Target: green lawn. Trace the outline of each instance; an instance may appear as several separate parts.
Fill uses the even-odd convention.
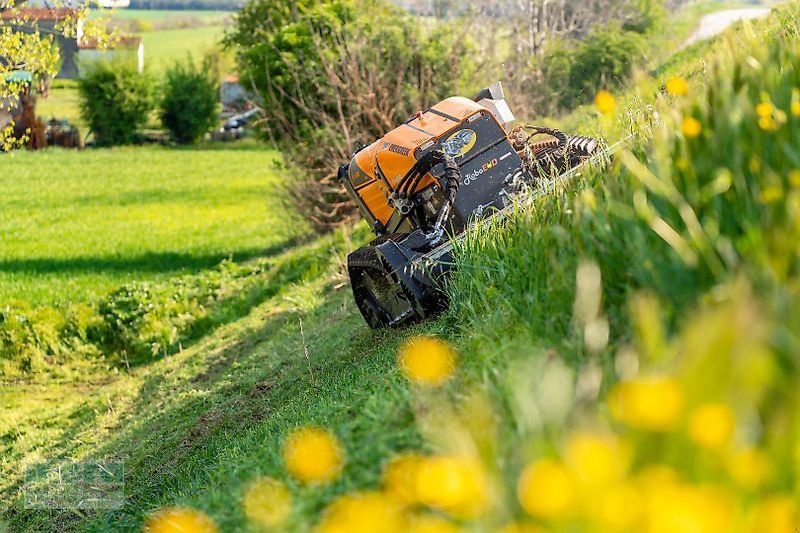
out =
[[[157,74],[161,72],[172,64],[176,60],[183,60],[190,54],[196,59],[200,58],[206,53],[215,49],[222,38],[225,30],[225,26],[210,26],[206,27],[147,32],[141,35],[144,41],[145,51],[145,63],[149,69]]]
[[[54,305],[91,300],[128,281],[159,279],[210,267],[229,256],[240,259],[264,254],[285,245],[304,231],[305,226],[289,216],[277,197],[283,175],[274,168],[279,154],[265,149],[201,149],[172,150],[157,147],[73,151],[51,150],[40,153],[20,152],[0,158],[0,269],[0,300],[17,300]]]

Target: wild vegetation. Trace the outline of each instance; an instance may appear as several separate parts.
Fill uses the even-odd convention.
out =
[[[710,44],[693,47],[619,95],[598,99],[600,115],[585,126],[615,140],[634,128],[643,135],[621,149],[612,165],[588,171],[524,208],[505,224],[477,229],[461,250],[461,266],[450,287],[453,304],[446,315],[405,332],[367,332],[344,286],[343,254],[367,236],[363,228],[352,238],[345,231],[304,249],[313,256],[333,247],[333,255],[279,290],[240,308],[239,318],[153,362],[44,387],[23,382],[9,383],[0,394],[10,416],[0,421],[0,491],[15,503],[5,517],[12,529],[138,530],[146,521],[153,529],[170,521],[205,531],[269,528],[344,530],[501,530],[784,531],[797,524],[798,338],[798,218],[800,214],[800,62],[800,8],[795,2],[758,25],[741,27]],[[124,508],[80,514],[22,508],[22,471],[43,456],[126,461]],[[115,294],[126,316],[137,316],[140,289]],[[135,333],[143,348],[154,338]]]

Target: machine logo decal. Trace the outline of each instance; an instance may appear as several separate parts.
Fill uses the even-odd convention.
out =
[[[461,157],[468,153],[476,144],[477,135],[472,129],[463,129],[453,134],[446,140],[441,143],[442,147],[447,155],[454,157]]]
[[[498,164],[498,161],[495,157],[471,173],[467,173],[464,177],[463,184],[466,186],[475,181],[483,174]]]

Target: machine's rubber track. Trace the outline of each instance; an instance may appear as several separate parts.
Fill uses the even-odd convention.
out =
[[[389,235],[376,238],[370,245],[362,247],[348,255],[348,271],[355,301],[366,322],[373,329],[404,326],[419,319],[408,293],[404,288],[403,284],[381,260],[378,255],[377,246],[402,235]]]

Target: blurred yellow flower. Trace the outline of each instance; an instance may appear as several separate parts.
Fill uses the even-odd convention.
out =
[[[707,403],[696,408],[689,415],[688,430],[691,440],[700,446],[708,448],[719,448],[728,444],[732,438],[735,427],[735,417],[733,411],[728,405],[720,403]]]
[[[643,500],[638,488],[630,483],[624,483],[604,489],[588,496],[586,505],[590,508],[590,518],[598,526],[595,530],[606,531],[635,531],[635,526],[641,518]]]
[[[488,480],[480,464],[470,458],[451,456],[436,456],[426,458],[418,468],[416,484],[416,492],[420,502],[433,508],[445,511],[453,516],[461,518],[474,518],[484,513],[489,505]]]
[[[676,483],[653,488],[653,493],[649,495],[648,502],[645,508],[645,530],[651,533],[670,533],[681,532],[704,533],[717,533],[730,530],[733,506],[727,494],[720,489],[713,487],[705,487]]]
[[[761,118],[768,118],[772,116],[774,112],[774,106],[769,102],[763,102],[756,105],[756,114]]]
[[[795,101],[791,103],[791,110],[792,114],[796,117],[800,117],[800,101]]]
[[[522,508],[529,514],[533,516],[548,519],[556,519],[565,517],[571,513],[575,500],[575,485],[570,473],[564,465],[551,459],[543,459],[526,467],[520,476],[517,486],[517,495]]]
[[[618,420],[634,428],[652,431],[666,431],[674,427],[681,415],[683,407],[683,393],[679,384],[673,379],[669,377],[654,377],[621,382],[615,385],[610,392],[608,398],[608,404],[612,415]]]
[[[772,496],[759,503],[753,510],[752,523],[749,531],[753,533],[783,533],[796,532],[798,525],[798,516],[796,504],[790,496]]]
[[[163,510],[158,512],[146,521],[143,529],[144,533],[218,533],[219,530],[215,523],[206,514],[194,509],[177,507]]]
[[[608,91],[603,90],[598,92],[595,99],[595,104],[598,110],[602,114],[607,115],[613,112],[616,108],[616,102],[614,96]]]
[[[759,197],[761,202],[765,204],[773,203],[783,198],[783,190],[780,186],[776,185],[767,186],[761,190]]]
[[[788,180],[789,178],[789,183],[792,187],[799,188],[800,188],[800,170],[793,170],[789,173]]]
[[[678,96],[683,96],[688,94],[688,85],[685,79],[677,76],[674,76],[667,79],[665,84],[667,92],[670,94]]]
[[[400,504],[388,495],[379,492],[371,491],[344,495],[338,498],[326,508],[317,529],[318,533],[374,533],[379,531],[389,533],[406,531],[406,526]]]
[[[337,477],[342,467],[343,459],[341,447],[334,435],[324,429],[316,427],[304,427],[292,431],[285,441],[283,449],[283,457],[285,465],[290,474],[299,480],[308,483],[323,483],[331,481]]]
[[[546,530],[540,526],[527,522],[512,522],[501,529],[498,533],[546,533]]]
[[[683,118],[682,125],[682,131],[684,135],[688,138],[693,138],[697,137],[701,134],[702,130],[702,123],[698,120],[696,118],[687,116]]]
[[[758,488],[766,481],[770,471],[770,465],[769,458],[765,452],[756,448],[749,448],[732,453],[727,459],[726,462],[728,470],[732,479],[737,485],[746,489],[751,490]]]
[[[411,453],[397,455],[386,465],[382,477],[382,483],[385,491],[393,496],[399,501],[406,504],[411,504],[418,501],[416,489],[416,482],[419,469],[425,460],[425,457],[419,454]]]
[[[600,436],[588,433],[578,433],[570,436],[565,447],[564,458],[574,478],[584,487],[588,489],[597,489],[620,481],[625,475],[627,468],[627,455],[616,438],[609,436]]]
[[[770,116],[765,117],[761,117],[758,122],[759,126],[762,130],[769,131],[776,130],[778,127],[778,123]]]
[[[444,341],[434,337],[422,336],[410,340],[400,347],[399,354],[399,366],[409,379],[420,384],[430,386],[440,386],[450,379],[455,371],[456,363],[456,355],[452,348]]]
[[[409,516],[405,531],[407,533],[461,533],[462,529],[440,516],[429,514],[417,514],[410,517]]]
[[[292,498],[290,492],[280,481],[267,477],[258,477],[247,486],[243,496],[243,507],[246,515],[251,522],[264,527],[277,527],[285,523],[292,511]]]

